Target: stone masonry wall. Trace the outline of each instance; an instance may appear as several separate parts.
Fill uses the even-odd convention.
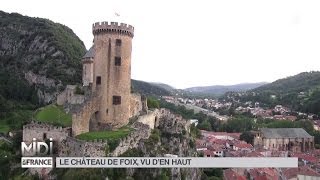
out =
[[[36,137],[37,141],[42,141],[44,140],[44,136],[46,136],[46,139],[53,138],[53,141],[61,142],[62,140],[66,139],[66,137],[70,136],[70,128],[65,128],[59,127],[44,123],[36,122],[30,122],[32,123],[23,126],[23,141],[28,142],[32,142],[32,139]]]
[[[100,140],[90,141],[85,141],[70,137],[67,137],[65,140],[60,143],[58,154],[62,157],[66,156],[75,157],[104,157],[105,155],[105,147],[108,143],[105,141]]]
[[[76,112],[72,114],[72,135],[74,136],[87,132],[89,132],[89,127],[90,119],[93,113],[97,111],[98,111],[99,107],[97,101],[97,97],[93,96],[91,99],[86,101]]]
[[[65,128],[59,127],[44,123],[36,122],[30,122],[32,123],[23,126],[23,142],[26,142],[27,144],[32,143],[34,137],[35,139],[36,137],[36,141],[44,141],[51,138],[53,139],[53,144],[54,148],[60,145],[58,144],[72,134],[70,128]],[[25,154],[23,155],[30,156],[35,155],[30,152],[25,152]]]
[[[148,114],[140,116],[139,116],[137,121],[147,125],[152,129],[154,129],[154,127],[157,127],[158,123],[158,121],[161,115],[159,110],[158,109],[154,109],[156,110],[150,111],[149,110]]]
[[[118,156],[122,154],[128,150],[132,148],[134,148],[138,147],[138,144],[141,139],[148,139],[151,133],[151,129],[149,125],[141,123],[142,122],[135,122],[132,126],[135,130],[131,133],[125,138],[121,140],[118,146],[111,154],[111,156]]]
[[[133,93],[131,94],[130,107],[130,117],[138,116],[142,110],[142,106],[141,95],[137,93]]]
[[[57,104],[59,105],[63,105],[67,103],[74,104],[80,104],[84,103],[85,98],[84,95],[75,94],[76,85],[67,85],[66,89],[61,93],[57,96]]]

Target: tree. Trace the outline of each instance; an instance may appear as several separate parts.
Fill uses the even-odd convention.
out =
[[[200,129],[210,131],[212,130],[211,125],[208,120],[203,121],[202,123],[198,124],[197,128],[198,127]]]
[[[160,106],[159,102],[156,98],[150,97],[149,98],[148,96],[147,101],[148,108],[160,108]]]
[[[252,130],[254,123],[253,119],[243,116],[236,116],[229,120],[228,120],[226,125],[225,126],[225,130],[228,132],[243,132]]]
[[[248,143],[253,144],[254,136],[254,134],[249,131],[247,131],[243,132],[240,136],[240,140],[243,140],[247,142]]]

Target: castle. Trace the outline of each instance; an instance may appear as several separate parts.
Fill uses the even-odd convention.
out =
[[[75,95],[75,86],[67,86],[66,90],[57,97],[57,104],[61,105],[70,104],[78,104],[77,108],[72,108],[72,134],[77,135],[85,132],[116,128],[126,125],[129,121],[129,118],[138,115],[143,110],[147,110],[145,100],[139,94],[131,94],[131,61],[132,41],[134,34],[134,27],[123,23],[111,22],[99,22],[92,25],[92,31],[94,36],[93,45],[86,54],[82,57],[83,69],[82,77],[83,87],[86,91],[85,95]]]

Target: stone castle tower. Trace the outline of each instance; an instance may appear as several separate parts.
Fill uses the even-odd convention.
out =
[[[134,27],[123,23],[119,24],[115,22],[94,23],[92,29],[94,37],[94,44],[82,59],[83,65],[83,86],[88,86],[91,90],[92,94],[97,98],[95,105],[97,106],[96,110],[90,120],[90,129],[98,129],[107,124],[112,125],[112,127],[118,127],[128,123],[130,116],[131,81],[131,62],[132,40],[134,33]]]

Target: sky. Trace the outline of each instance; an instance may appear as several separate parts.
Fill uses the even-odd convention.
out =
[[[15,12],[28,16],[46,18],[70,27],[80,38],[85,43],[87,50],[93,44],[92,23],[102,21],[116,21],[130,24],[135,27],[135,35],[133,39],[131,78],[144,81],[165,83],[177,88],[185,88],[195,86],[220,85],[227,85],[252,82],[270,82],[306,71],[320,71],[320,0],[270,0],[266,1],[254,0],[206,0],[174,0],[155,0],[151,1],[133,0],[103,0],[77,1],[57,0],[53,1],[39,0],[1,0],[0,10],[7,12]],[[121,16],[115,16],[116,12]]]

